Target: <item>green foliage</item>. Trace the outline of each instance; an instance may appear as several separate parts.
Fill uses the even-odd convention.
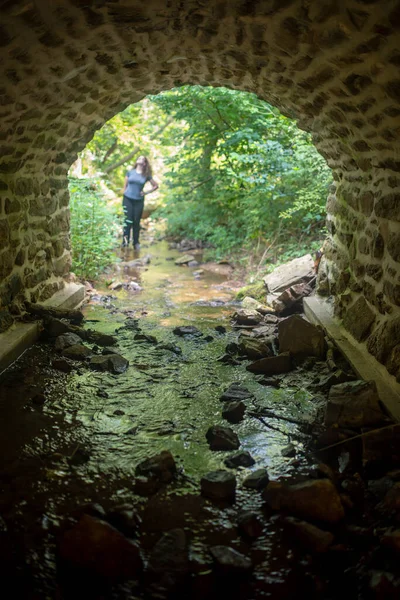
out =
[[[80,179],[70,177],[69,181],[71,220],[72,260],[73,258],[72,270],[79,277],[93,280],[109,265],[116,259],[112,251],[116,244],[116,235],[120,228],[120,223],[115,210],[107,204],[106,199],[100,191],[98,183],[95,179]]]
[[[218,258],[236,252],[242,248],[251,249],[256,244],[266,247],[272,244],[282,252],[297,256],[308,250],[312,241],[322,238],[326,198],[331,180],[330,170],[313,145],[310,135],[298,129],[294,121],[285,117],[253,94],[238,92],[224,88],[210,88],[191,86],[171,90],[149,99],[182,125],[169,130],[169,139],[163,137],[162,144],[174,144],[180,151],[164,160],[168,170],[165,175],[166,203],[160,213],[168,219],[168,230],[171,235],[191,237],[209,242],[214,248],[214,256]]]

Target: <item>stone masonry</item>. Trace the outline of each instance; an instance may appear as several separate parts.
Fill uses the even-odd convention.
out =
[[[0,162],[0,311],[19,314],[23,300],[42,301],[60,289],[71,265],[67,179],[68,169],[97,129],[118,112],[147,95],[184,84],[224,86],[254,92],[298,121],[299,126],[312,132],[316,146],[333,170],[335,182],[327,203],[329,237],[319,286],[320,292],[334,297],[335,310],[346,326],[400,380],[400,3],[396,0],[198,0],[178,1],[94,0],[2,0],[0,35],[3,69],[0,94],[2,152]]]

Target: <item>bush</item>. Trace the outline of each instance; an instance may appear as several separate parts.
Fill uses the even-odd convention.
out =
[[[81,179],[70,177],[69,182],[71,218],[72,261],[72,269],[76,275],[82,278],[94,280],[108,266],[115,260],[114,250],[116,243],[116,237],[121,227],[121,218],[117,215],[116,210],[108,205],[106,199],[100,191],[95,179]]]

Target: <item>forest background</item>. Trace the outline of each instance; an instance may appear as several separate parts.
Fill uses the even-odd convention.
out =
[[[245,266],[249,274],[254,270],[266,272],[278,264],[318,249],[325,235],[325,205],[332,179],[331,172],[324,159],[314,147],[310,134],[299,129],[295,122],[253,94],[222,88],[186,86],[167,91],[130,106],[106,123],[94,136],[70,170],[71,230],[73,257],[73,270],[80,278],[95,279],[115,258],[114,251],[120,241],[122,230],[122,191],[125,174],[139,155],[147,155],[153,167],[153,177],[160,185],[159,191],[146,198],[146,212],[166,223],[164,234],[173,239],[187,238],[200,241],[206,246],[205,259],[228,259],[235,264]]]

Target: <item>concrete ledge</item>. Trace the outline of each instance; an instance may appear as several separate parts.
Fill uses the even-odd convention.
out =
[[[5,332],[0,334],[0,373],[6,369],[11,363],[18,359],[21,354],[28,348],[38,340],[41,328],[41,320],[29,323],[16,323]],[[64,289],[42,304],[49,307],[63,308],[67,309],[76,308],[82,304],[85,294],[84,286],[73,283],[68,283]]]
[[[400,385],[396,380],[394,376],[390,375],[384,366],[380,363],[369,353],[364,345],[356,341],[340,324],[339,320],[334,317],[332,313],[331,307],[327,301],[315,296],[304,298],[304,308],[305,314],[309,321],[322,326],[331,339],[346,358],[357,375],[362,379],[368,381],[372,380],[375,381],[380,399],[383,403],[392,417],[397,421],[400,421]]]

